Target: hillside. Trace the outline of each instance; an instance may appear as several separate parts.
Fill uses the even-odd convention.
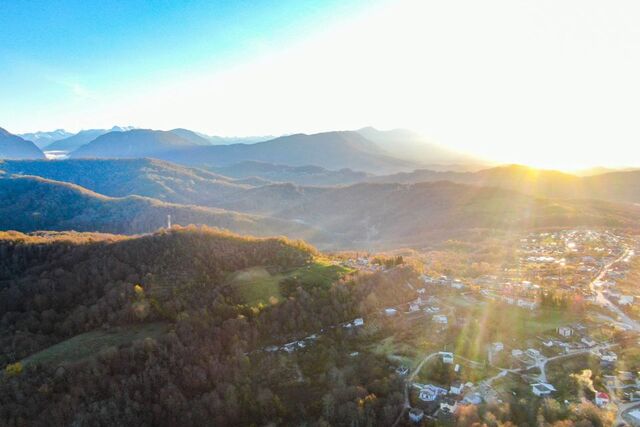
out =
[[[58,161],[10,161],[0,162],[0,170],[9,174],[32,175],[53,180],[73,183],[106,196],[121,197],[133,195],[145,196],[168,202],[209,206],[214,206],[217,201],[230,194],[249,188],[247,184],[235,183],[232,179],[210,172],[181,166],[159,160],[145,159],[70,159]]]
[[[344,236],[352,247],[366,247],[426,244],[429,238],[447,238],[475,228],[506,230],[521,230],[538,227],[583,225],[621,227],[638,227],[640,217],[640,207],[585,200],[581,201],[544,199],[493,187],[480,187],[441,182],[412,184],[358,184],[322,192],[273,214],[307,224]]]
[[[379,419],[381,425],[388,425],[398,412],[400,381],[389,369],[385,356],[367,352],[357,359],[346,357],[358,334],[339,334],[345,328],[331,328],[365,315],[374,316],[378,305],[360,304],[367,299],[396,305],[412,295],[405,283],[418,277],[411,269],[399,267],[387,275],[369,275],[347,282],[338,280],[349,271],[319,256],[310,245],[279,238],[257,239],[189,227],[132,238],[118,236],[74,233],[30,235],[0,232],[0,318],[4,326],[0,332],[0,363],[12,363],[0,376],[0,423],[4,425],[181,425],[208,426],[257,425],[271,419],[275,424],[294,425],[328,416],[317,404],[327,393],[350,394],[335,401],[336,414],[331,414],[331,425],[339,424],[345,412],[352,419],[365,419],[351,410],[355,399],[376,393],[375,410],[366,419]],[[338,372],[336,366],[344,367],[350,385],[337,386],[326,372]],[[298,349],[310,348],[290,355],[263,349],[281,346],[294,340]],[[248,305],[251,296],[273,288],[268,304]]]
[[[10,133],[4,129],[0,127],[0,159],[44,159],[45,157],[41,150],[32,142]]]
[[[535,196],[551,198],[594,199],[616,202],[631,203],[640,203],[640,171],[628,171],[614,172],[582,177],[557,171],[536,169],[518,165],[511,165],[482,170],[477,172],[439,172],[431,170],[418,170],[408,173],[401,173],[384,176],[371,177],[367,181],[374,182],[383,182],[408,183],[429,182],[445,180],[457,183],[484,186],[492,186],[508,189]]]
[[[294,222],[238,213],[217,209],[186,205],[171,204],[148,198],[136,196],[114,198],[101,195],[76,185],[35,177],[23,176],[0,178],[0,197],[3,201],[0,211],[0,229],[28,232],[40,230],[65,230],[88,231],[128,234],[151,232],[167,224],[167,215],[171,215],[172,223],[185,225],[192,224],[209,225],[240,233],[262,235],[286,234],[293,237],[316,237],[321,240],[320,235],[309,228]]]
[[[227,166],[217,167],[209,167],[208,169],[226,176],[238,178],[244,178],[257,177],[274,182],[288,182],[300,185],[325,186],[350,184],[363,181],[372,175],[367,173],[354,171],[350,169],[330,170],[317,166],[296,166],[278,165],[270,163],[251,161],[246,161],[240,163]]]
[[[372,142],[355,132],[342,131],[340,132],[329,132],[309,135],[301,134],[280,137],[272,140],[253,144],[238,144],[197,147],[160,154],[160,158],[188,165],[227,166],[246,161],[255,161],[294,166],[305,166],[312,165],[334,170],[346,168],[373,173],[389,173],[405,170],[415,169],[419,163],[398,159],[389,155]]]
[[[122,132],[110,132],[100,136],[87,144],[82,146],[74,151],[70,155],[71,158],[124,158],[147,157],[155,157],[173,150],[182,149],[199,146],[192,141],[169,131],[162,131],[142,129],[135,129]]]

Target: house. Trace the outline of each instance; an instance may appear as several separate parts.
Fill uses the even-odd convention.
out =
[[[521,357],[523,355],[523,351],[519,349],[513,349],[511,353],[513,357]]]
[[[443,388],[429,384],[420,390],[419,396],[418,396],[420,400],[427,402],[431,402],[436,400],[439,396],[447,394],[447,390]]]
[[[462,382],[458,381],[454,381],[450,386],[449,394],[458,395],[462,394],[464,388],[464,384]]]
[[[604,351],[600,353],[600,357],[601,361],[606,362],[612,363],[617,361],[617,354],[611,351]]]
[[[596,342],[592,339],[588,337],[583,337],[580,341],[588,347],[592,347],[596,345]]]
[[[635,424],[633,425],[640,425],[640,409],[635,409],[627,413],[627,415]]]
[[[422,409],[418,408],[411,408],[409,412],[409,418],[412,422],[417,423],[418,423],[422,420],[424,416],[424,412]]]
[[[356,326],[363,326],[364,324],[364,320],[361,318],[357,318],[353,321],[353,325]]]
[[[502,342],[496,342],[492,344],[491,349],[493,353],[497,353],[502,351],[504,348],[504,346]]]
[[[538,359],[541,355],[540,351],[536,349],[530,348],[526,350],[526,354],[530,357],[534,359]]]
[[[399,366],[401,367],[397,367],[395,371],[398,375],[402,376],[406,376],[409,372],[409,368],[405,366]]]
[[[452,399],[443,399],[440,404],[440,410],[451,414],[455,413],[456,410],[458,406],[458,402]]]
[[[465,398],[461,401],[465,404],[477,405],[481,404],[483,400],[481,395],[477,393],[475,393],[465,396]]]
[[[557,390],[550,384],[546,383],[537,383],[531,385],[533,394],[534,394],[539,397],[546,396],[550,395],[553,392]]]
[[[397,310],[394,308],[386,308],[384,311],[387,316],[395,316],[397,314]]]
[[[618,303],[621,305],[629,305],[633,303],[634,301],[634,296],[623,295],[619,297]]]
[[[532,310],[536,308],[537,307],[537,303],[535,302],[519,299],[518,299],[517,303],[518,307],[525,308]]]
[[[419,310],[420,308],[418,304],[414,303],[411,303],[409,307],[409,311],[412,312],[420,311]]]
[[[543,344],[544,346],[550,348],[548,347],[553,347],[554,343],[552,340],[548,340],[550,341],[543,341]]]
[[[603,392],[596,392],[596,394],[595,401],[596,405],[600,407],[608,405],[610,403],[610,399],[609,395]]]
[[[448,322],[447,316],[443,315],[434,315],[433,318],[432,318],[435,323],[442,324],[446,325]]]
[[[453,364],[454,357],[453,353],[449,352],[440,352],[440,354],[442,357],[442,362],[446,364]]]
[[[567,337],[569,337],[573,335],[573,329],[567,326],[562,326],[557,329],[558,334],[566,338]]]

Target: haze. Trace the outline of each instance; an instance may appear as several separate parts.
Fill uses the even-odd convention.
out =
[[[107,128],[116,124],[158,129],[183,127],[219,135],[272,135],[364,127],[414,129],[447,146],[495,160],[566,169],[594,166],[638,166],[640,76],[640,4],[632,1],[467,1],[446,1],[257,2],[250,9],[230,2],[191,2],[187,5],[160,5],[141,2],[90,4],[81,1],[17,3],[4,2],[0,8],[0,114],[4,126],[14,133],[55,129]]]

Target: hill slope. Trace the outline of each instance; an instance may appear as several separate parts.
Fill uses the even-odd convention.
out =
[[[330,170],[317,166],[296,166],[278,165],[270,163],[251,161],[247,161],[228,166],[216,167],[209,167],[208,169],[226,176],[238,178],[244,178],[257,177],[274,182],[288,182],[300,185],[342,185],[364,181],[372,175],[367,173],[354,171],[350,169]]]
[[[455,151],[444,146],[434,143],[427,138],[413,131],[404,129],[397,129],[382,131],[376,129],[372,127],[367,127],[356,131],[375,143],[394,157],[420,162],[428,165],[433,168],[449,166],[449,170],[453,165],[457,169],[465,170],[472,167],[477,168],[486,163],[482,160],[473,156]]]
[[[591,225],[589,226],[637,227],[640,223],[640,207],[585,200],[581,201],[545,199],[493,187],[480,187],[441,182],[404,185],[398,184],[358,184],[347,187],[333,189],[316,194],[273,215],[299,221],[344,236],[352,247],[369,247],[379,245],[411,245],[426,243],[426,239],[438,236],[446,238],[458,234],[462,231],[476,228],[506,230],[522,230],[535,227]]]
[[[10,161],[0,162],[0,169],[9,174],[32,175],[44,178],[76,184],[101,194],[116,197],[136,195],[149,197],[172,203],[193,204],[208,206],[214,206],[216,202],[226,196],[251,187],[249,185],[236,183],[232,179],[206,171],[181,166],[158,160],[146,159],[71,159],[58,161]]]
[[[41,150],[32,142],[10,133],[4,129],[0,127],[0,159],[44,159],[45,157]]]

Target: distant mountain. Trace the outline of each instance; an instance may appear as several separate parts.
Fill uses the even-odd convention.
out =
[[[318,239],[319,233],[301,224],[289,221],[244,214],[217,209],[164,203],[154,199],[136,196],[130,196],[122,198],[112,198],[95,193],[77,185],[35,177],[0,177],[0,229],[28,232],[39,230],[67,230],[109,232],[127,234],[135,234],[153,231],[167,224],[167,215],[171,215],[172,223],[181,225],[196,224],[208,225],[226,229],[236,232],[263,236],[277,234],[284,234],[301,238],[314,236]]]
[[[383,131],[378,130],[372,127],[367,127],[356,131],[361,135],[378,145],[392,156],[403,159],[415,161],[428,165],[433,169],[432,165],[438,165],[442,166],[451,165],[458,167],[468,167],[472,164],[475,168],[486,164],[486,162],[467,154],[461,153],[438,144],[419,134],[413,131],[404,129],[398,129]]]
[[[237,164],[219,167],[210,167],[208,169],[226,176],[238,178],[243,178],[258,177],[266,180],[278,182],[289,182],[301,185],[339,185],[355,183],[364,181],[373,175],[363,172],[359,172],[348,169],[342,169],[338,171],[329,170],[318,166],[296,166],[278,165],[270,163],[251,161],[246,161]]]
[[[33,142],[41,149],[54,142],[72,136],[73,134],[62,129],[57,129],[57,130],[45,132],[41,131],[30,133],[19,134],[19,136],[25,139]]]
[[[181,150],[199,147],[194,142],[170,131],[162,131],[142,129],[136,129],[122,132],[110,132],[95,139],[91,142],[79,148],[71,153],[70,158],[121,158],[154,157],[177,150]]]
[[[83,130],[74,135],[68,137],[54,142],[51,144],[45,147],[47,151],[73,151],[87,144],[100,136],[110,132],[120,132],[127,129],[115,126],[111,130],[103,129],[97,129]]]
[[[223,146],[196,147],[169,152],[159,155],[164,159],[190,165],[226,166],[246,161],[256,161],[293,166],[303,166],[312,165],[334,170],[346,168],[374,173],[387,173],[415,169],[420,163],[395,158],[386,153],[375,144],[356,132],[350,131],[340,131],[308,135],[300,134],[280,137],[272,140],[253,144],[235,144]]]
[[[32,142],[10,133],[4,129],[0,127],[0,159],[44,159],[45,157],[42,151]]]
[[[8,161],[0,162],[0,170],[8,174],[29,175],[76,184],[101,194],[114,197],[121,197],[136,195],[155,198],[166,202],[212,206],[228,195],[250,188],[250,185],[235,182],[231,179],[214,173],[173,164],[158,160],[146,159],[71,159],[58,161]]]
[[[208,136],[203,134],[199,133],[186,129],[180,128],[169,131],[191,142],[196,145],[211,145],[211,142]]]
[[[252,144],[267,141],[276,138],[276,136],[237,136],[233,137],[209,136],[205,135],[209,140],[212,145],[219,145],[242,144]]]

